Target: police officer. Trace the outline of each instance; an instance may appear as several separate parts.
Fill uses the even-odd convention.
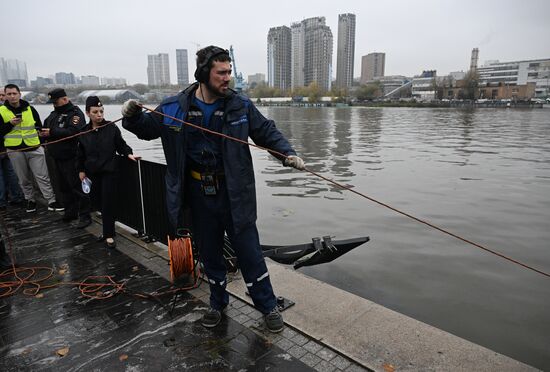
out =
[[[167,207],[170,221],[176,235],[183,224],[183,207],[189,207],[191,211],[193,236],[210,285],[210,308],[200,321],[204,327],[218,326],[230,298],[226,290],[226,267],[222,251],[225,232],[235,250],[242,273],[255,307],[263,313],[267,329],[272,332],[281,332],[284,325],[282,317],[276,308],[276,300],[260,245],[256,223],[256,203],[254,173],[251,154],[248,146],[234,141],[222,139],[155,113],[143,113],[136,100],[129,100],[122,106],[123,126],[142,139],[149,140],[161,137],[167,165],[166,181]],[[212,45],[197,52],[196,82],[177,95],[164,100],[156,110],[160,112],[247,142],[249,137],[257,144],[288,156],[280,159],[285,165],[303,169],[304,164],[272,121],[265,118],[248,98],[229,89],[231,74],[231,60],[227,50]]]
[[[53,104],[54,109],[45,120],[43,128],[40,133],[41,137],[45,138],[47,142],[62,140],[62,141],[48,145],[48,154],[54,159],[56,176],[59,181],[59,185],[65,208],[65,212],[62,221],[67,222],[80,218],[76,228],[84,228],[91,224],[90,209],[90,200],[87,194],[83,194],[77,168],[77,153],[78,139],[74,137],[66,140],[61,139],[78,134],[86,125],[84,115],[78,106],[72,104],[64,89],[56,88],[48,93],[49,98],[48,102]]]

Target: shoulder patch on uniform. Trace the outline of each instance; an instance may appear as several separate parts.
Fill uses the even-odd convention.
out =
[[[73,116],[72,119],[72,124],[74,125],[78,125],[80,121],[80,117],[78,116]]]

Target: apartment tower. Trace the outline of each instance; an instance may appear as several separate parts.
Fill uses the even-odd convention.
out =
[[[148,64],[147,68],[148,84],[150,86],[165,86],[170,84],[169,59],[168,53],[160,53],[156,55],[148,55]]]
[[[268,77],[268,85],[285,91],[291,88],[291,29],[286,26],[282,26],[269,29],[267,40]]]
[[[188,55],[187,49],[176,49],[176,60],[177,78],[177,82],[180,87],[186,87],[189,83]]]
[[[331,30],[325,23],[325,17],[316,17],[303,20],[305,36],[304,39],[304,86],[308,86],[315,81],[321,90],[326,91],[331,90],[332,68],[333,38]]]
[[[348,89],[352,86],[354,71],[354,57],[355,43],[356,15],[348,13],[346,14],[340,14],[338,20],[338,33],[337,56],[336,87]]]
[[[361,72],[361,78],[360,80],[361,84],[365,84],[369,81],[371,81],[378,77],[383,77],[385,68],[385,53],[371,53],[362,57]]]

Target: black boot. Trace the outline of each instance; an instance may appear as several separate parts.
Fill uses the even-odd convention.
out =
[[[0,271],[3,271],[7,269],[12,267],[12,263],[10,258],[6,251],[4,243],[2,238],[0,234]]]

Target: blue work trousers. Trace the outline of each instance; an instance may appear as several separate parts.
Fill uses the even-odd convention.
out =
[[[230,299],[226,290],[227,280],[227,268],[223,254],[224,238],[224,233],[226,233],[236,254],[238,263],[248,290],[256,308],[265,315],[275,308],[276,300],[260,245],[258,232],[255,224],[252,224],[243,230],[235,233],[232,220],[230,206],[225,183],[222,178],[219,183],[219,189],[216,195],[205,196],[201,188],[201,181],[188,177],[188,193],[191,209],[193,239],[198,249],[201,260],[210,285],[210,306],[217,310],[221,310],[227,306]]]

